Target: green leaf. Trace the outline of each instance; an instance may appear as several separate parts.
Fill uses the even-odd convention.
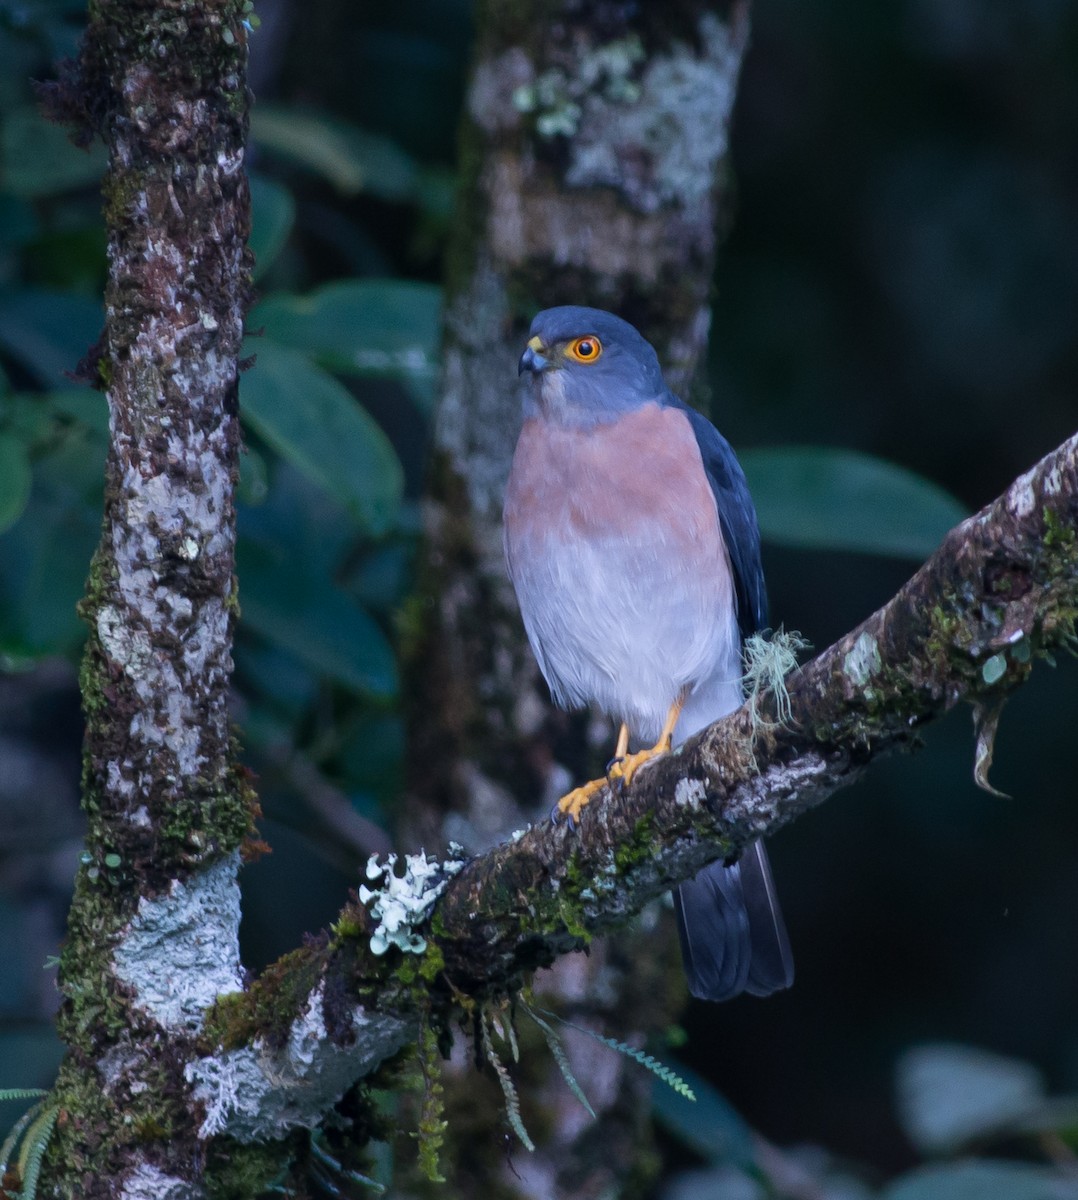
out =
[[[23,512],[29,497],[32,477],[26,446],[20,439],[0,433],[0,533],[9,528]]]
[[[109,437],[109,417],[108,404],[104,394],[84,385],[42,394],[38,393],[18,397],[22,402],[42,407],[46,412],[67,422],[75,422],[87,428],[104,443]]]
[[[248,505],[259,505],[265,501],[269,488],[267,463],[265,457],[250,446],[245,446],[241,453],[239,478],[236,491],[237,500]]]
[[[0,184],[6,192],[21,198],[36,198],[96,183],[102,176],[105,165],[104,147],[96,144],[87,149],[79,149],[72,144],[62,128],[46,120],[34,105],[27,105],[5,113],[0,130]]]
[[[710,1162],[736,1166],[750,1170],[755,1169],[755,1154],[752,1131],[742,1117],[706,1079],[679,1063],[678,1072],[690,1086],[696,1098],[694,1102],[655,1081],[651,1095],[652,1109],[658,1121],[682,1142]]]
[[[238,544],[237,557],[242,623],[287,651],[311,669],[362,694],[389,698],[397,692],[397,673],[393,652],[380,628],[325,575],[311,569],[300,557],[243,540]]]
[[[411,384],[424,408],[429,410],[438,373],[442,306],[442,290],[433,284],[387,279],[365,279],[334,282],[304,296],[277,294],[269,297],[253,309],[248,324],[253,330],[263,326],[267,337],[307,353],[328,369],[344,373],[395,378]]]
[[[403,475],[399,460],[383,431],[342,384],[298,353],[265,339],[257,343],[257,364],[241,377],[241,415],[267,443],[342,503],[353,518],[372,534],[382,534],[390,527],[397,512],[403,487]]]
[[[365,131],[347,122],[318,113],[262,104],[253,109],[251,120],[251,137],[264,148],[321,175],[342,193],[349,195],[364,191],[388,200],[398,201],[411,199],[417,188],[418,169],[414,161],[391,140]]]
[[[392,714],[376,714],[351,722],[346,726],[339,761],[351,786],[375,792],[389,800],[399,794],[403,785],[402,767],[405,757],[406,743],[403,723],[400,717]]]
[[[0,197],[0,246],[21,246],[37,236],[39,231],[38,220],[32,205],[24,199],[15,197],[3,193]]]
[[[0,537],[0,652],[16,660],[74,652],[81,644],[85,633],[74,607],[83,592],[91,556],[100,536],[105,445],[86,430],[75,430],[51,453],[35,464],[30,499],[20,519]]]
[[[1043,1167],[1013,1163],[982,1161],[930,1167],[918,1170],[893,1182],[880,1193],[880,1200],[1073,1200],[1078,1192],[1072,1177]]]
[[[318,694],[318,677],[306,664],[277,644],[262,637],[248,639],[244,637],[245,625],[242,621],[235,647],[236,674],[246,698],[256,709],[263,695],[269,700],[275,715],[278,711],[297,721],[303,711],[314,702]],[[245,721],[245,733],[249,741],[259,744],[250,722]]]
[[[955,1044],[926,1044],[911,1049],[899,1060],[896,1076],[899,1115],[905,1131],[916,1147],[926,1154],[948,1152],[1006,1129],[1037,1110],[1045,1100],[1045,1085],[1040,1072],[1028,1063],[972,1047]]]
[[[24,247],[22,260],[26,274],[41,287],[96,296],[101,292],[107,270],[107,243],[106,234],[95,205],[91,224],[77,223],[68,228],[50,229]]]
[[[78,295],[40,290],[22,289],[0,294],[0,348],[21,364],[43,387],[54,388],[63,384],[64,372],[73,370],[97,339],[102,329],[103,315],[100,302]]]
[[[934,551],[945,534],[968,515],[962,505],[937,485],[901,467],[864,454],[846,450],[804,446],[745,451],[740,456],[758,512],[762,536],[777,543],[804,548],[858,551],[905,558],[925,558]]]
[[[258,280],[271,266],[286,243],[295,221],[295,202],[291,192],[279,184],[257,173],[251,173],[250,180],[252,211],[252,226],[248,244],[255,257],[253,279]]]

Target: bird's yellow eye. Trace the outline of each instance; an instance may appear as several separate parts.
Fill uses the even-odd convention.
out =
[[[584,363],[590,363],[596,361],[601,355],[604,349],[601,342],[594,334],[577,338],[568,344],[565,351],[566,356],[577,362]]]

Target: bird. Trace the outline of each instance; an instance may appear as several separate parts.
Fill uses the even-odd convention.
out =
[[[530,645],[556,705],[568,709],[594,705],[621,724],[608,779],[593,780],[561,797],[552,815],[573,825],[609,779],[627,784],[638,767],[742,705],[742,640],[767,626],[767,603],[757,518],[743,471],[727,441],[705,417],[676,397],[666,384],[656,351],[631,323],[603,309],[571,305],[548,308],[535,315],[521,359],[523,421],[505,490],[503,525],[505,560]],[[763,996],[792,985],[793,957],[764,847],[756,841],[733,863],[714,862],[677,888],[674,898],[682,955],[691,994],[704,1000],[723,1001],[744,992]],[[627,754],[631,737],[653,744]]]

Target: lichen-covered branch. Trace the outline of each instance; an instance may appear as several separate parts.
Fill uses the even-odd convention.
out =
[[[349,905],[330,938],[212,1013],[208,1039],[218,1046],[191,1068],[207,1081],[225,1074],[230,1056],[260,1045],[267,1066],[301,1033],[313,998],[340,1032],[329,1037],[350,1056],[357,1075],[396,1051],[423,1020],[443,1020],[460,1005],[495,1001],[520,986],[527,973],[623,924],[651,900],[713,859],[735,854],[751,840],[771,833],[857,778],[877,755],[912,743],[923,726],[962,700],[974,706],[981,764],[996,714],[1008,694],[1028,678],[1034,659],[1074,648],[1078,598],[1078,438],[1077,434],[1012,485],[997,501],[950,532],[938,551],[886,606],[787,679],[790,720],[777,723],[773,697],[761,696],[641,771],[623,796],[604,792],[588,807],[578,829],[542,823],[476,859],[455,874],[433,912],[423,955],[370,954],[371,917],[361,906]],[[217,1128],[250,1137],[253,1133],[237,1099],[216,1109]],[[362,1000],[361,1028],[350,1022],[356,997]]]
[[[44,93],[47,108],[84,140],[101,135],[110,152],[103,188],[109,260],[105,331],[82,369],[108,396],[110,423],[103,531],[81,611],[90,629],[81,677],[86,726],[82,792],[89,827],[59,973],[64,999],[59,1026],[68,1052],[52,1097],[60,1112],[41,1191],[88,1197],[195,1196],[204,1165],[184,1067],[204,1010],[219,992],[240,988],[238,850],[252,823],[252,796],[235,759],[227,703],[235,604],[233,491],[238,465],[237,362],[249,289],[249,200],[244,164],[248,104],[244,0],[100,0],[92,6],[80,55]]]
[[[541,827],[485,856],[454,880],[437,912],[447,972],[459,987],[481,987],[551,958],[582,938],[620,924],[650,899],[718,857],[734,854],[755,838],[767,835],[853,781],[880,753],[913,743],[922,726],[964,700],[973,706],[976,736],[975,768],[982,784],[996,718],[1008,694],[1028,678],[1036,657],[1078,647],[1078,439],[1077,434],[1014,483],[997,501],[950,532],[938,551],[886,606],[787,679],[791,715],[787,724],[774,723],[774,702],[748,703],[638,774],[625,796],[603,795],[587,809],[580,831]]]

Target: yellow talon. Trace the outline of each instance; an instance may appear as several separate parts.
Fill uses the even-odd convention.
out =
[[[571,825],[579,820],[581,810],[590,802],[591,798],[607,784],[607,780],[605,778],[590,781],[574,789],[559,799],[552,815],[555,820],[561,817],[567,817]]]
[[[683,706],[683,701],[680,697],[672,704],[657,743],[651,748],[627,755],[629,732],[627,725],[622,722],[613,760],[605,778],[590,781],[572,790],[558,800],[551,814],[551,819],[555,822],[562,818],[567,818],[571,826],[579,821],[581,811],[604,786],[617,782],[626,787],[630,783],[638,768],[652,758],[669,751],[672,745],[672,735]]]
[[[630,784],[638,768],[651,759],[668,751],[670,747],[668,742],[666,745],[657,744],[651,748],[642,750],[626,756],[612,766],[610,773],[610,781],[619,783],[624,787]]]
[[[679,698],[671,706],[656,744],[650,748],[626,756],[625,751],[628,741],[628,732],[626,726],[622,725],[618,743],[618,753],[609,771],[610,782],[618,781],[623,787],[629,785],[637,770],[646,762],[653,758],[670,751],[672,744],[672,736],[683,707],[683,699]]]

